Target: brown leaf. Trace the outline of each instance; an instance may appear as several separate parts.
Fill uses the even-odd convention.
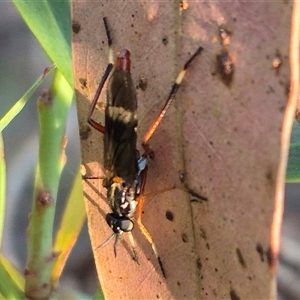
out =
[[[279,157],[280,131],[288,84],[288,49],[291,6],[284,2],[212,2],[184,1],[188,8],[181,11],[179,2],[161,1],[142,2],[138,1],[75,1],[73,5],[73,54],[77,100],[82,146],[82,161],[86,176],[94,179],[85,180],[86,207],[88,211],[89,229],[93,249],[101,244],[111,233],[104,219],[109,210],[101,180],[103,159],[103,145],[101,133],[87,127],[87,111],[107,63],[107,43],[102,18],[107,17],[111,30],[115,52],[127,47],[131,52],[133,77],[137,85],[142,75],[147,82],[147,89],[138,88],[139,141],[162,107],[178,72],[188,58],[200,45],[204,47],[204,51],[189,68],[180,91],[150,143],[155,152],[155,159],[149,162],[149,168],[146,192],[150,193],[176,185],[176,189],[147,198],[142,221],[153,236],[167,273],[167,280],[163,278],[151,247],[136,226],[133,233],[137,243],[141,265],[134,263],[128,239],[118,245],[118,257],[113,256],[113,242],[94,252],[98,274],[106,299],[195,298],[267,299],[273,292],[273,277],[270,267],[270,227],[272,218],[276,171]],[[226,44],[222,39],[219,30],[227,28]],[[274,59],[282,60],[278,67],[271,66]],[[207,197],[207,202],[194,197],[198,194]],[[103,121],[103,114],[100,110],[95,118]],[[184,177],[185,183],[180,183],[180,175]],[[101,99],[105,103],[105,92]]]

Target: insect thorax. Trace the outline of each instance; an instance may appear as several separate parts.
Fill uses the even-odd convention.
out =
[[[136,209],[137,202],[135,198],[136,196],[136,187],[130,186],[124,182],[112,182],[107,188],[107,197],[109,205],[113,213],[117,217],[123,216],[128,218],[133,219]]]

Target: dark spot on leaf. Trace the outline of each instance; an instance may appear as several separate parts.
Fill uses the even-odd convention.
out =
[[[233,60],[227,49],[223,49],[220,53],[216,55],[217,72],[220,76],[221,79],[225,85],[229,87],[231,84],[233,79],[234,71],[234,65]]]
[[[216,70],[212,70],[210,74],[212,75],[210,76],[216,76],[217,74]]]
[[[264,262],[264,251],[262,245],[259,243],[257,243],[256,246],[256,250],[258,253],[262,262]]]
[[[270,247],[269,247],[266,252],[266,255],[269,266],[272,267],[275,265],[276,261],[276,257],[272,251]]]
[[[183,242],[186,243],[188,242],[188,237],[186,233],[182,233],[181,237]]]
[[[83,89],[87,87],[87,80],[83,78],[80,78],[79,81],[81,85],[82,90]]]
[[[191,198],[191,202],[199,202],[201,203],[203,201],[208,201],[208,198],[204,196],[203,196],[192,189],[186,184],[184,186],[187,192],[193,197],[196,197],[192,199]],[[198,199],[195,199],[196,198]]]
[[[218,295],[217,289],[213,289],[213,293],[215,297],[216,299]]]
[[[73,33],[78,34],[80,32],[81,28],[81,26],[79,22],[73,21],[72,25],[72,29]]]
[[[148,83],[146,77],[144,75],[140,75],[137,88],[141,88],[144,92],[146,90]]]
[[[85,125],[81,125],[80,128],[80,139],[83,140],[89,139],[88,138],[91,132],[91,128],[89,126]]]
[[[196,265],[198,270],[201,270],[202,269],[202,265],[200,257],[199,256],[196,260]]]
[[[241,250],[238,248],[236,248],[236,252],[238,259],[239,262],[243,268],[246,268],[246,263],[242,254]]]
[[[204,229],[202,228],[200,228],[200,235],[205,241],[207,238],[206,233]]]
[[[230,296],[231,300],[240,300],[240,298],[237,294],[235,290],[231,288],[230,292]]]
[[[168,37],[167,36],[163,36],[162,41],[164,45],[167,45],[168,43]]]
[[[266,94],[276,93],[275,92],[275,91],[273,87],[269,85],[270,86],[267,86]]]
[[[266,177],[272,184],[274,182],[273,173],[271,168],[269,168],[266,172]]]
[[[173,221],[174,217],[174,215],[171,211],[167,210],[165,216],[166,214],[166,218],[170,221]]]
[[[284,95],[287,96],[289,95],[290,91],[290,82],[286,82],[284,88]]]

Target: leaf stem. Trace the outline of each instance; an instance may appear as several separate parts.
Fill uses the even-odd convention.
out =
[[[38,102],[38,110],[40,126],[40,139],[38,165],[36,171],[32,211],[30,217],[28,232],[28,258],[25,273],[26,282],[25,285],[25,293],[28,298],[33,299],[49,298],[52,292],[51,281],[50,279],[53,266],[59,253],[53,252],[53,226],[56,200],[59,182],[62,170],[66,161],[64,151],[66,140],[64,135],[69,108],[72,100],[73,92],[69,85],[59,71],[56,70],[50,91],[44,92]]]

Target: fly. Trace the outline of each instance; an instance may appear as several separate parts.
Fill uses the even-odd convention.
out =
[[[114,250],[116,256],[116,246],[122,234],[127,232],[134,254],[134,258],[138,263],[135,242],[131,232],[133,230],[135,217],[138,225],[141,231],[151,245],[160,267],[163,276],[166,277],[164,268],[153,239],[151,235],[143,224],[141,219],[144,203],[144,198],[143,194],[146,181],[147,169],[147,158],[153,156],[153,152],[149,145],[149,141],[160,123],[173,100],[181,84],[187,69],[198,54],[204,49],[200,46],[187,62],[179,73],[164,106],[144,136],[142,143],[143,151],[142,156],[136,148],[137,140],[137,100],[135,88],[130,71],[130,51],[124,48],[117,57],[115,67],[113,61],[112,40],[106,17],[103,19],[107,37],[109,49],[109,62],[95,94],[88,113],[88,123],[98,131],[104,134],[104,162],[105,178],[102,185],[107,189],[107,198],[111,211],[106,216],[106,221],[113,231],[112,235],[102,244],[98,248],[104,245],[115,237]],[[105,83],[109,77],[105,113],[105,127],[92,118],[96,105]]]

